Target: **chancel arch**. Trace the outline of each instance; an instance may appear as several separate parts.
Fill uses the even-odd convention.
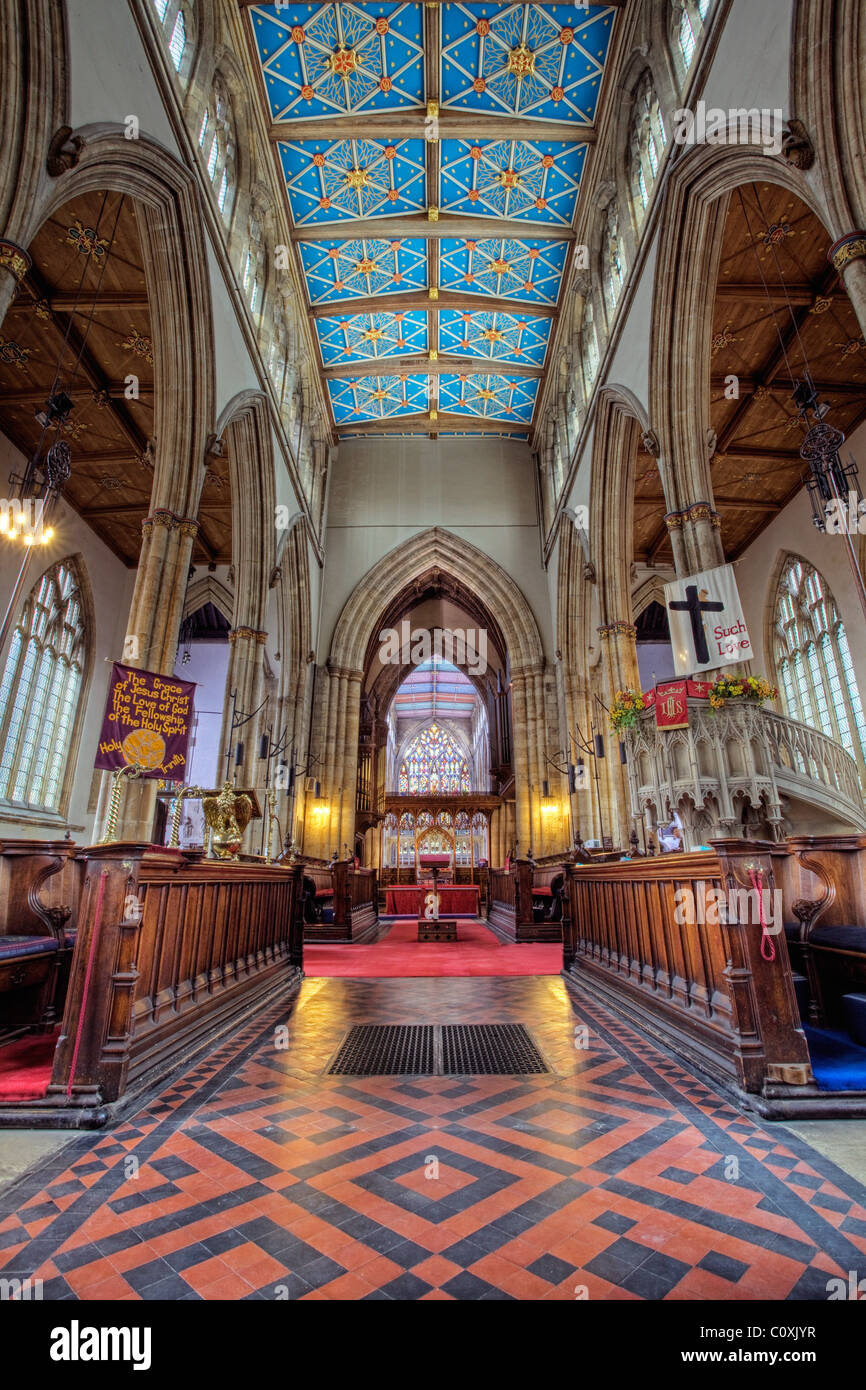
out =
[[[500,631],[509,664],[513,717],[513,764],[516,805],[516,835],[525,848],[544,842],[538,798],[545,777],[544,750],[550,747],[545,688],[546,664],[538,624],[523,594],[505,571],[477,548],[441,527],[422,532],[383,557],[366,575],[344,607],[333,633],[326,679],[319,700],[317,731],[328,761],[325,779],[326,792],[332,799],[331,839],[341,844],[353,842],[361,691],[371,643],[378,641],[383,615],[399,594],[431,571],[456,583],[466,594],[475,595],[489,626]]]

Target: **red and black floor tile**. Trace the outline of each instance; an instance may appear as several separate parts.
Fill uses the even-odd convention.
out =
[[[757,1124],[681,1064],[593,1002],[569,995],[559,979],[312,980],[285,1006],[260,1017],[111,1133],[81,1135],[0,1194],[0,1276],[41,1279],[45,1299],[459,1299],[824,1300],[829,1280],[866,1272],[866,1189],[782,1127]],[[325,1068],[353,1023],[523,1022],[551,1066],[548,1075],[464,1077],[332,1077]],[[574,1046],[584,1026],[587,1047]]]

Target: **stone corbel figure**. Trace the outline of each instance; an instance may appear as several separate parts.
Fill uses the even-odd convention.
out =
[[[63,126],[56,131],[50,143],[46,161],[47,172],[53,179],[78,166],[86,142],[82,136],[73,134],[72,127]]]

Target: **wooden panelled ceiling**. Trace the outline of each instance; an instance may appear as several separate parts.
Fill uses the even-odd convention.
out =
[[[41,227],[29,249],[33,264],[8,312],[0,342],[0,428],[28,459],[54,442],[54,426],[45,433],[36,418],[55,388],[67,392],[74,406],[62,432],[72,451],[72,471],[63,496],[126,565],[136,566],[141,544],[141,523],[149,511],[153,472],[148,443],[153,434],[154,356],[149,308],[135,201],[115,193],[94,192],[69,202]],[[209,460],[202,497],[202,523],[193,558],[197,562],[231,562],[231,511],[227,458]],[[136,396],[128,378],[137,377]]]
[[[827,421],[849,436],[866,416],[866,346],[847,294],[826,258],[832,238],[804,204],[776,184],[750,184],[730,196],[719,269],[710,352],[711,423],[716,437],[711,469],[715,505],[722,518],[722,536],[726,559],[737,559],[802,487],[806,466],[798,454],[805,430],[792,399],[793,381],[802,379],[808,366],[822,401],[830,405]],[[664,524],[665,505],[655,460],[640,453],[636,468],[635,560],[656,563],[672,562],[670,543]]]

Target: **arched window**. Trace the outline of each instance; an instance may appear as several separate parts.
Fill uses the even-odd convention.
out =
[[[587,300],[584,310],[581,332],[582,360],[586,399],[590,394],[598,371],[600,359],[598,339],[594,318],[594,311],[592,301]]]
[[[180,76],[186,77],[191,63],[193,45],[192,41],[194,16],[193,7],[189,0],[153,0],[155,11],[163,31],[173,66]]]
[[[775,607],[775,660],[783,706],[789,717],[811,725],[838,741],[857,761],[863,782],[866,787],[866,726],[846,632],[834,599],[821,575],[804,560],[792,557],[786,565],[778,588]]]
[[[247,248],[244,254],[242,277],[242,286],[250,311],[254,314],[260,310],[262,303],[262,289],[265,278],[265,253],[263,215],[260,210],[254,208],[250,215]]]
[[[651,76],[647,70],[637,87],[630,131],[630,183],[636,228],[641,227],[658,174],[666,142],[666,137],[658,98],[654,89]]]
[[[608,312],[611,317],[617,305],[624,281],[625,273],[625,256],[619,228],[619,212],[617,202],[613,197],[606,210],[602,244],[602,279]]]
[[[467,761],[452,737],[434,722],[415,736],[408,747],[399,772],[399,793],[413,795],[457,793],[468,793],[471,789],[470,773]]]
[[[72,560],[63,560],[45,572],[30,593],[13,634],[0,689],[0,799],[42,810],[59,811],[85,664],[87,638],[77,572]]]
[[[210,101],[203,114],[198,141],[209,179],[215,191],[217,204],[225,222],[229,221],[233,205],[236,185],[236,143],[233,113],[230,98],[221,77],[217,76],[214,81],[214,86]]]
[[[684,75],[691,67],[705,23],[713,0],[673,0],[672,13],[673,33],[678,64]]]

